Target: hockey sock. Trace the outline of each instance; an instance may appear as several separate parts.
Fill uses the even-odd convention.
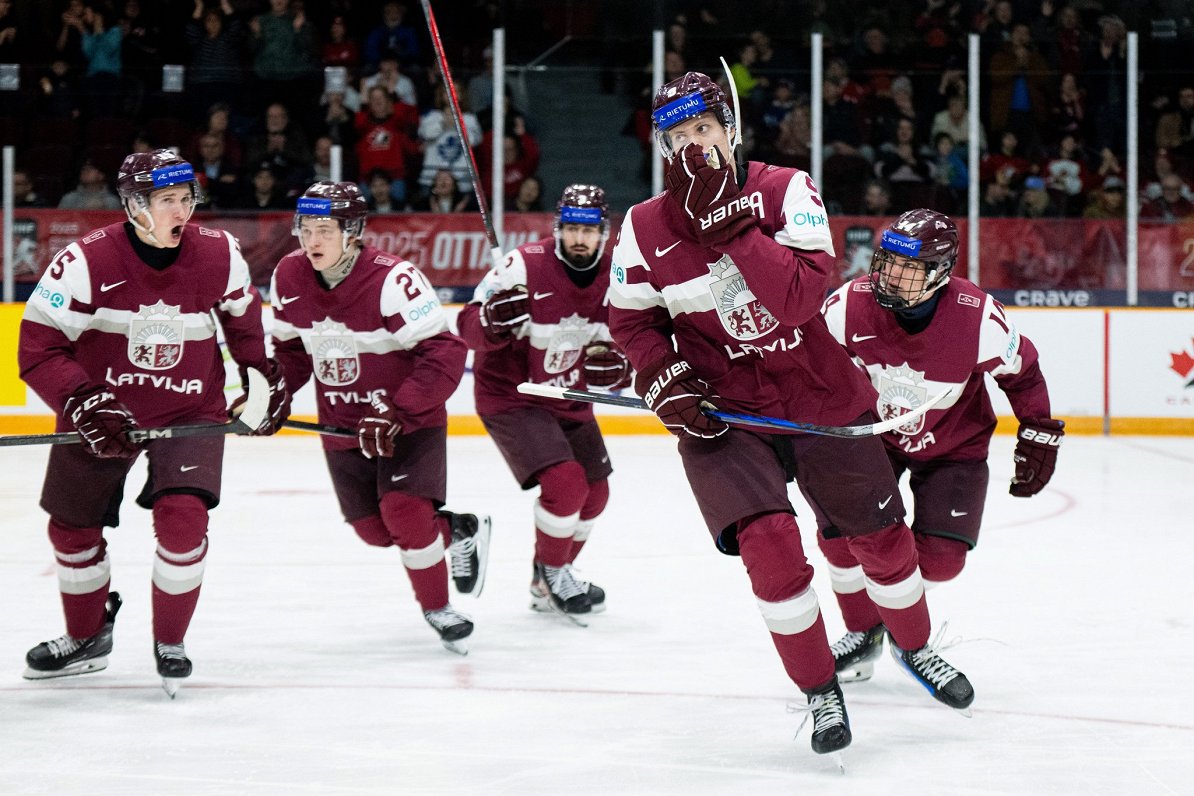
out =
[[[153,563],[152,595],[154,640],[166,644],[179,644],[183,641],[198,601],[208,548],[207,535],[208,514],[205,502],[193,494],[168,494],[158,498],[153,505],[153,521],[158,544]]]
[[[569,563],[575,562],[591,533],[597,517],[601,514],[608,503],[609,495],[608,481],[604,479],[590,484],[588,495],[580,511],[579,520],[573,532],[571,549],[569,555]]]
[[[411,583],[416,599],[423,611],[438,610],[448,604],[448,572],[445,560],[445,547],[443,539],[434,522],[435,508],[430,499],[398,492],[389,492],[381,499],[381,515],[386,527],[399,548],[403,564]]]
[[[566,565],[572,560],[573,535],[589,490],[583,467],[577,461],[569,460],[547,468],[536,475],[542,489],[534,507],[534,516],[536,532],[535,560],[550,566],[559,567]]]
[[[877,608],[867,593],[863,569],[854,558],[844,537],[826,539],[818,532],[818,543],[828,563],[831,583],[846,629],[852,632],[864,632],[880,623],[881,619]]]
[[[862,536],[848,538],[849,548],[862,566],[866,590],[897,645],[904,649],[918,649],[928,642],[931,627],[923,583],[917,564],[916,547],[912,532],[902,521],[883,530]]]
[[[48,534],[55,554],[57,574],[67,633],[77,639],[89,638],[97,634],[103,626],[110,579],[110,565],[101,528],[74,528],[51,518],[48,528]]]
[[[761,612],[786,672],[801,690],[810,690],[831,680],[835,671],[835,662],[830,649],[816,594],[810,586],[813,573],[803,552],[799,531],[794,516],[786,513],[771,513],[740,522],[737,536],[742,558]]]

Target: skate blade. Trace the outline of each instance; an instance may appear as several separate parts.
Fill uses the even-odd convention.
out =
[[[591,606],[590,614],[596,614],[605,612],[606,608],[605,602],[600,604],[595,604]]]
[[[97,672],[107,668],[107,655],[71,664],[58,670],[48,671],[37,670],[27,667],[23,675],[23,679],[33,680],[53,679]]]
[[[449,651],[462,656],[467,656],[469,652],[469,645],[467,639],[461,639],[452,641],[446,640],[440,640],[443,647]]]
[[[965,708],[951,708],[951,710],[965,718],[973,718],[973,714],[971,709],[969,706]]]
[[[162,687],[166,694],[173,700],[176,696],[181,686],[183,678],[162,677]]]
[[[846,770],[843,751],[838,751],[836,752],[830,753],[829,757],[837,766],[841,774],[845,776]]]
[[[531,610],[541,613],[551,614],[566,620],[576,626],[584,628],[588,628],[588,624],[576,615],[570,614],[559,609],[555,605],[548,596],[540,596],[532,593],[533,598],[530,606]]]
[[[871,661],[863,661],[848,665],[836,671],[839,683],[862,682],[869,680],[873,676],[874,668],[874,663]]]
[[[483,590],[486,576],[490,539],[492,528],[492,518],[487,515],[480,518],[476,537],[477,568],[478,566],[477,579],[471,594],[474,598],[479,598]]]

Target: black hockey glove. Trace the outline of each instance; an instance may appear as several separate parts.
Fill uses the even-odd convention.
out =
[[[141,450],[127,435],[138,426],[128,408],[118,401],[112,391],[103,385],[87,385],[74,392],[65,403],[64,416],[70,419],[90,453],[99,458],[133,459]]]
[[[676,436],[684,433],[697,437],[709,439],[721,435],[729,428],[724,422],[705,416],[702,408],[717,409],[713,402],[718,399],[707,382],[695,376],[689,363],[672,354],[654,363],[638,374],[635,388],[649,409],[655,412],[665,427]]]
[[[701,245],[710,248],[721,246],[758,225],[749,197],[740,193],[732,163],[726,163],[718,150],[714,149],[707,160],[701,145],[694,143],[687,146],[673,157],[666,174],[665,187],[669,196],[692,222],[694,234]]]
[[[611,390],[620,390],[630,385],[632,378],[632,371],[630,363],[623,351],[612,342],[601,342],[588,345],[584,350],[583,366],[587,386]]]
[[[1024,419],[1019,427],[1014,455],[1015,473],[1009,491],[1012,496],[1029,497],[1039,493],[1051,479],[1064,431],[1064,422],[1056,419]]]
[[[279,363],[275,359],[269,358],[262,372],[269,386],[269,404],[266,418],[259,427],[247,433],[251,436],[268,436],[277,432],[290,415],[292,398],[289,391]],[[229,417],[235,419],[239,417],[248,394],[243,393],[229,406]],[[241,376],[243,385],[247,381],[247,377],[242,371]]]
[[[358,443],[362,452],[367,458],[392,457],[395,452],[394,440],[401,431],[402,425],[398,420],[396,408],[390,400],[382,396],[375,396],[372,401],[369,414],[362,418],[357,424]]]
[[[485,300],[480,309],[479,318],[484,334],[493,342],[499,342],[510,339],[530,318],[530,302],[525,286],[520,285],[513,288],[498,291]]]

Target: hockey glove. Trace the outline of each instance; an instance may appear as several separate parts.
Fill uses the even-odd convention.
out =
[[[266,361],[266,365],[262,372],[269,386],[269,403],[266,419],[259,427],[247,433],[251,436],[268,436],[277,432],[290,415],[292,398],[278,362],[271,358]],[[235,419],[239,417],[248,394],[243,393],[234,400],[229,409],[229,417]],[[246,375],[242,372],[242,385],[247,379]]]
[[[1050,480],[1054,470],[1059,448],[1064,432],[1064,422],[1056,419],[1024,419],[1019,427],[1014,455],[1015,472],[1009,491],[1012,496],[1029,497],[1039,493]]]
[[[520,286],[496,292],[482,303],[479,318],[482,328],[487,338],[494,342],[499,342],[510,339],[530,318],[530,302],[525,286]]]
[[[133,459],[140,451],[127,434],[138,427],[128,408],[117,400],[113,392],[103,385],[88,385],[78,390],[67,399],[63,413],[71,421],[89,451],[98,458]]]
[[[619,390],[629,386],[631,382],[632,370],[628,359],[621,349],[611,342],[592,343],[584,349],[583,367],[587,386],[611,390]]]
[[[705,415],[702,409],[717,409],[713,402],[718,399],[709,384],[696,376],[688,363],[673,354],[666,356],[645,369],[637,377],[636,390],[642,397],[647,407],[654,411],[668,430],[678,436],[682,433],[697,437],[709,439],[720,435],[729,428],[724,423]]]
[[[671,159],[665,181],[668,195],[691,221],[696,238],[702,246],[715,249],[758,225],[749,197],[740,193],[732,163],[726,163],[716,147],[707,159],[700,145],[692,143]]]
[[[369,413],[358,422],[357,429],[359,447],[366,458],[391,457],[395,454],[394,440],[401,431],[402,425],[397,419],[397,410],[390,400],[382,396],[375,396],[372,401]]]

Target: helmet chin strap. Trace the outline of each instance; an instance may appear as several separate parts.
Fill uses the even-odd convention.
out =
[[[126,216],[131,224],[148,238],[147,242],[157,248],[168,248],[164,242],[157,238],[154,234],[156,223],[149,209],[148,202],[139,194],[125,201]],[[137,221],[137,217],[143,214],[147,216],[149,223],[146,227]],[[139,209],[135,214],[129,211],[129,202],[139,205]],[[183,222],[184,227],[189,220],[194,211],[194,204],[191,208]]]

